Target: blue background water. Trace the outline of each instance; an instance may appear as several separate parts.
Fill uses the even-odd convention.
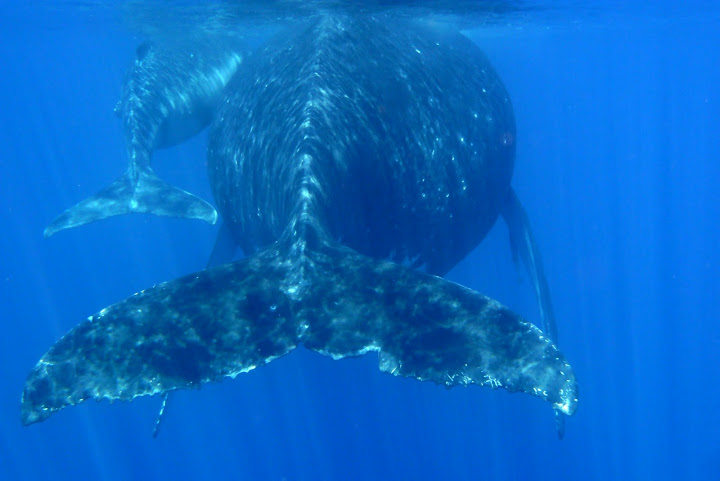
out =
[[[19,400],[26,374],[54,341],[88,315],[143,288],[203,268],[217,229],[198,222],[139,216],[112,219],[42,239],[42,230],[61,210],[99,189],[122,172],[125,161],[121,125],[112,113],[124,74],[138,42],[115,17],[73,8],[3,14],[0,27],[0,343],[0,480],[65,479],[405,479],[720,479],[720,314],[719,195],[720,167],[720,17],[716,11],[666,5],[652,10],[560,11],[523,24],[516,19],[470,33],[490,56],[512,95],[518,124],[518,157],[514,184],[528,211],[544,257],[559,324],[561,347],[575,368],[581,386],[580,410],[568,420],[566,440],[557,441],[549,406],[532,397],[477,388],[451,390],[379,373],[375,355],[338,362],[301,350],[234,380],[178,393],[171,400],[159,439],[150,437],[160,398],[143,398],[131,403],[90,403],[60,412],[45,423],[24,428],[19,423]],[[533,321],[539,318],[530,283],[512,264],[504,226],[500,225],[449,277],[497,299]],[[205,174],[205,134],[178,147],[157,153],[155,164],[163,177],[205,198],[212,198]]]

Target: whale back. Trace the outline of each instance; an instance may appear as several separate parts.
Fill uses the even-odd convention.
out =
[[[247,48],[243,39],[228,35],[190,35],[185,39],[162,39],[144,42],[137,48],[135,61],[125,76],[121,97],[115,112],[121,117],[129,146],[135,143],[142,149],[165,148],[181,143],[201,131],[210,124],[225,85],[236,71]]]
[[[314,202],[312,213],[332,238],[363,254],[407,264],[435,274],[444,274],[482,240],[496,219],[509,190],[515,152],[515,126],[512,108],[506,89],[481,50],[463,35],[418,23],[394,24],[392,29],[373,18],[335,16],[316,19],[266,46],[245,63],[226,89],[226,97],[212,127],[209,148],[209,173],[217,204],[242,248],[249,254],[279,238],[291,222],[311,185]]]

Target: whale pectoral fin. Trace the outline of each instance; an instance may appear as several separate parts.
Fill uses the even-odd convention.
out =
[[[160,179],[150,168],[140,171],[139,175],[132,177],[127,172],[102,191],[68,209],[50,223],[43,234],[48,237],[61,230],[78,226],[113,216],[134,212],[176,217],[201,219],[213,225],[217,219],[217,213],[211,205],[197,197]]]
[[[197,388],[203,383],[239,375],[287,353],[297,345],[297,328],[291,320],[290,306],[286,296],[281,290],[281,275],[272,262],[259,256],[194,274],[153,287],[105,309],[70,331],[47,352],[29,374],[22,398],[22,420],[25,425],[41,421],[62,408],[80,403],[88,399],[130,400],[139,396],[156,394],[184,388]]]
[[[540,252],[532,232],[528,217],[515,192],[511,189],[508,199],[501,212],[502,216],[508,227],[513,259],[521,259],[531,279],[539,305],[543,330],[553,342],[557,342],[557,328],[548,283],[545,275]]]
[[[513,261],[517,263],[520,258],[531,279],[539,306],[541,317],[541,324],[543,330],[553,342],[557,343],[557,327],[548,284],[544,271],[540,252],[531,229],[529,219],[516,193],[511,189],[508,198],[501,212],[502,216],[508,227]],[[565,420],[558,410],[555,410],[556,428],[559,438],[564,438]]]
[[[318,276],[312,279],[313,294],[307,308],[299,313],[301,318],[312,319],[301,340],[306,347],[336,358],[361,354],[371,350],[379,351],[381,370],[394,374],[432,381],[447,386],[474,384],[528,393],[552,403],[555,408],[566,414],[573,414],[577,404],[577,387],[573,371],[560,352],[540,330],[497,302],[478,293],[446,280],[414,271],[392,263],[376,261],[354,253],[328,253],[317,254]]]

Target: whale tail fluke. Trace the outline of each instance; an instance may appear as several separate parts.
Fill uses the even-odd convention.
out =
[[[203,383],[236,376],[292,351],[298,344],[336,359],[378,351],[380,369],[392,374],[433,381],[448,387],[473,384],[524,392],[547,401],[564,414],[573,414],[578,400],[573,371],[557,348],[534,326],[495,301],[452,282],[389,262],[370,259],[344,247],[325,245],[298,254],[277,244],[248,258],[200,272],[150,288],[105,309],[70,331],[45,354],[29,375],[22,400],[22,423],[40,422],[59,409],[90,399],[130,400],[138,396],[164,393],[177,389],[198,387]]]
[[[310,284],[312,303],[303,303],[298,315],[308,328],[301,341],[305,346],[318,352],[337,358],[378,350],[380,370],[391,374],[431,381],[447,387],[477,385],[528,393],[551,403],[556,410],[568,414],[573,414],[577,405],[577,387],[573,371],[560,352],[539,329],[496,301],[448,280],[419,272],[391,262],[375,260],[342,248],[336,251],[330,249],[309,254],[313,259],[313,272],[323,273],[312,279]]]
[[[138,396],[160,394],[178,389],[199,388],[201,384],[246,372],[292,350],[297,343],[297,331],[286,295],[282,290],[283,269],[271,257],[259,255],[206,270],[155,286],[108,307],[74,328],[51,347],[29,374],[22,397],[21,420],[26,425],[42,421],[62,408],[78,404],[88,399],[131,400]]]
[[[44,232],[45,237],[49,237],[61,230],[79,226],[92,222],[114,216],[134,212],[174,217],[201,219],[211,224],[217,221],[217,212],[209,203],[177,187],[171,185],[161,179],[149,168],[145,168],[132,175],[130,170],[107,187],[93,196],[78,203],[61,214],[48,225]]]

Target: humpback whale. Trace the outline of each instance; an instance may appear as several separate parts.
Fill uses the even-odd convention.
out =
[[[336,359],[377,351],[382,372],[434,382],[447,387],[477,385],[527,393],[550,403],[556,412],[572,415],[578,404],[576,380],[571,366],[546,333],[494,300],[441,277],[481,241],[500,215],[506,219],[517,251],[529,266],[539,261],[524,212],[510,186],[515,153],[515,121],[507,90],[480,49],[461,34],[415,22],[358,15],[330,15],[314,18],[285,32],[245,62],[225,88],[225,96],[211,126],[207,165],[214,196],[227,229],[248,256],[152,287],[104,309],[70,331],[48,350],[29,374],[22,397],[21,416],[24,424],[38,423],[63,408],[90,399],[128,400],[233,378],[291,352],[298,345]]]
[[[240,39],[224,35],[193,35],[189,39],[146,42],[137,47],[137,57],[125,77],[121,99],[115,109],[123,124],[127,152],[128,166],[126,172],[109,186],[98,193],[68,209],[51,222],[44,232],[49,237],[60,230],[81,225],[112,216],[133,212],[201,219],[213,224],[217,221],[217,213],[210,204],[183,190],[166,183],[155,174],[150,164],[154,149],[173,146],[193,136],[209,125],[224,87],[236,71],[242,60]]]

